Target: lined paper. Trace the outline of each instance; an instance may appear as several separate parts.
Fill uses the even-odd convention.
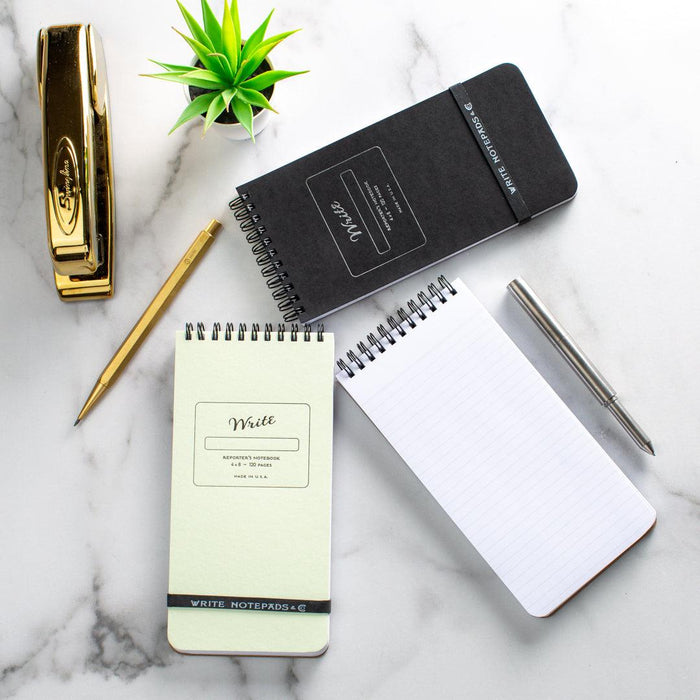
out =
[[[431,313],[401,337],[351,378],[342,370],[337,378],[528,612],[538,617],[550,614],[648,531],[657,517],[650,506],[462,282],[453,282],[456,293]]]

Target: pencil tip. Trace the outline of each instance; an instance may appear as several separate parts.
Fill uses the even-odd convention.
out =
[[[80,418],[76,419],[75,424],[74,422],[74,427],[78,425],[80,421]]]
[[[654,450],[651,442],[646,442],[643,448],[643,449],[648,453],[653,456],[655,456],[655,452]]]

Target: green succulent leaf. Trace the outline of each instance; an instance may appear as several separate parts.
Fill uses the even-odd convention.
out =
[[[258,48],[250,58],[244,68],[243,63],[236,78],[236,81],[243,81],[253,74],[262,63],[271,51],[288,36],[300,30],[294,30],[276,36],[261,43]]]
[[[146,74],[140,74],[141,77],[149,77],[174,82],[184,83],[185,81],[182,80],[184,73],[178,72],[169,72],[162,73]]]
[[[241,55],[241,59],[242,61],[249,57],[257,48],[259,44],[263,41],[265,32],[274,11],[273,9],[262,23],[250,36],[245,42],[242,48]]]
[[[272,44],[277,45],[283,40],[302,29],[295,29],[278,34],[273,36],[266,39],[260,43],[260,47]]]
[[[225,54],[216,52],[209,55],[216,57],[220,60],[223,70],[223,74],[229,81],[233,82],[235,77],[234,71],[228,58]]]
[[[148,77],[170,81],[183,83],[182,77],[185,73],[175,72],[167,72],[163,73],[145,74],[140,74],[141,77]]]
[[[277,43],[265,46],[261,45],[244,63],[243,61],[235,78],[236,82],[241,82],[249,78],[262,63],[270,52],[277,44]]]
[[[242,82],[249,78],[262,63],[270,50],[265,47],[262,47],[249,58],[242,62],[238,73],[235,78],[236,82]]]
[[[210,56],[211,50],[207,47],[196,40],[187,36],[175,28],[173,29],[186,41],[202,64],[206,69],[216,71],[220,64],[218,62],[218,58]]]
[[[226,108],[224,99],[221,93],[217,93],[213,100],[212,100],[206,113],[203,134],[204,135],[216,119]]]
[[[191,33],[193,39],[209,50],[208,56],[216,55],[220,48],[209,35],[207,31],[203,29],[194,18],[181,3],[180,0],[176,0],[178,5]],[[227,75],[226,66],[219,57],[214,59],[213,65],[206,67],[214,68],[223,75]],[[219,27],[218,42],[220,45],[220,29]],[[228,71],[233,78],[232,71]]]
[[[252,105],[270,110],[277,113],[264,95],[259,91],[242,87],[238,87],[238,95],[247,102]]]
[[[191,78],[210,83],[212,87],[218,87],[223,88],[227,87],[227,83],[219,73],[197,68],[198,69],[191,70],[182,77],[187,78]]]
[[[167,71],[185,73],[191,71],[193,67],[192,65],[186,66],[188,65],[172,64],[164,63],[151,59],[147,59],[151,62]]]
[[[260,74],[241,83],[241,87],[260,91],[281,80],[308,72],[309,71],[295,71],[271,70]]]
[[[195,19],[182,4],[180,0],[176,0],[177,4],[194,39],[210,49],[211,51],[215,51],[216,49],[211,39]]]
[[[240,37],[236,30],[230,7],[227,0],[224,0],[224,9],[222,21],[222,45],[223,51],[227,56],[234,70],[238,68],[240,56]]]
[[[253,114],[251,105],[247,102],[241,99],[236,94],[231,101],[231,106],[235,115],[239,122],[249,133],[253,142],[255,141],[252,126]]]
[[[220,52],[222,50],[221,27],[207,0],[201,0],[204,30],[209,37],[213,45],[216,52]]]
[[[186,74],[183,74],[172,72],[167,73],[151,74],[141,74],[145,77],[151,77],[160,79],[210,90],[214,89],[220,91],[223,86],[222,82],[213,82],[208,79],[203,79]]]
[[[248,58],[241,61],[240,65],[236,74],[233,81],[235,85],[239,85],[243,79],[241,76],[245,73],[250,74],[247,70],[247,67],[250,63],[252,59]]]
[[[199,96],[190,102],[186,108],[185,108],[176,122],[170,130],[169,135],[176,129],[186,122],[206,112],[210,105],[217,95],[215,92],[209,92]]]
[[[239,12],[238,8],[238,4],[237,0],[231,0],[230,5],[230,12],[233,23],[235,35],[237,38],[237,52],[238,60],[240,60],[241,45],[243,41],[240,26]]]
[[[236,94],[237,94],[238,90],[237,88],[230,88],[225,90],[221,93],[226,105],[226,110],[228,110],[231,101]]]

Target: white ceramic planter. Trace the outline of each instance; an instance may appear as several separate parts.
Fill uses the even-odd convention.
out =
[[[222,137],[232,141],[250,140],[250,134],[240,123],[226,124],[214,122],[207,132],[213,132]],[[253,134],[256,136],[266,127],[273,113],[268,109],[262,109],[258,114],[254,115],[252,124],[253,130]],[[201,120],[204,121],[203,115]]]

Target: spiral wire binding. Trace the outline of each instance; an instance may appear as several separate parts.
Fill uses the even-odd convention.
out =
[[[290,282],[282,260],[278,258],[277,250],[272,246],[272,240],[267,233],[265,225],[261,223],[261,217],[255,210],[255,204],[251,201],[249,192],[244,192],[229,202],[229,207],[232,211],[251,248],[263,276],[283,316],[285,322],[292,322],[298,319],[305,310],[294,290],[294,285]]]
[[[375,360],[376,354],[385,352],[388,346],[396,344],[399,338],[406,336],[409,331],[417,327],[419,321],[425,320],[452,296],[458,293],[444,275],[440,275],[435,283],[429,283],[427,293],[423,291],[418,292],[416,296],[417,301],[413,299],[409,300],[406,305],[408,312],[401,306],[396,313],[398,320],[391,314],[386,321],[390,329],[389,331],[384,323],[377,325],[378,338],[374,331],[366,336],[368,342],[360,341],[357,345],[357,353],[353,350],[348,350],[346,354],[347,360],[341,358],[337,362],[337,366],[351,378],[359,371]]]
[[[385,348],[377,338],[374,333],[369,333],[367,337],[370,343],[376,348],[379,353],[385,353]],[[392,338],[393,343],[394,342]]]
[[[287,335],[290,341],[296,342],[300,339],[300,335],[304,342],[311,342],[314,334],[311,324],[304,324],[303,329],[300,334],[299,324],[294,323],[288,332],[285,323],[279,323],[275,332],[273,323],[265,323],[262,332],[258,323],[253,323],[249,333],[245,323],[239,323],[237,333],[235,333],[236,328],[234,324],[230,322],[226,323],[223,335],[221,335],[221,324],[217,322],[213,325],[210,337],[211,341],[231,341],[235,339],[239,341],[245,341],[247,336],[251,341],[260,341],[269,342],[274,340],[282,342]],[[192,340],[195,336],[197,340],[206,340],[206,327],[201,321],[196,324],[196,334],[194,333],[195,325],[188,322],[185,326],[185,340]],[[315,335],[317,342],[324,342],[324,324],[317,324]]]
[[[394,338],[386,328],[384,324],[380,324],[377,328],[383,340],[387,341],[391,345],[395,345],[396,341]]]

